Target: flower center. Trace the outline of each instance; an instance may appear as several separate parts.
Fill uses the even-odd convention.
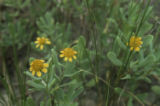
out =
[[[137,40],[134,40],[133,45],[134,47],[138,47],[139,45]]]
[[[37,59],[33,61],[31,67],[32,67],[34,71],[38,72],[39,70],[40,72],[43,67],[43,62],[40,60]]]
[[[41,38],[39,41],[39,44],[43,44],[41,45],[45,44],[46,41],[45,38]]]
[[[64,56],[69,57],[75,56],[73,55],[75,54],[73,49],[71,48],[68,48],[64,49]]]
[[[141,45],[141,41],[137,38],[132,38],[130,42],[130,46],[135,47],[139,47]]]

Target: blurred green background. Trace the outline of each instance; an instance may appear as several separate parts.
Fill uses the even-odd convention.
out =
[[[7,73],[10,80],[15,88],[17,87],[16,70],[20,71],[19,75],[22,79],[22,83],[26,81],[26,78],[23,79],[23,73],[29,68],[29,57],[35,57],[39,58],[45,55],[47,55],[48,51],[41,52],[35,48],[33,41],[39,36],[47,36],[53,43],[50,48],[56,47],[56,51],[59,51],[68,45],[72,46],[76,45],[79,37],[83,36],[86,42],[85,46],[90,53],[90,57],[94,60],[91,64],[95,65],[94,68],[97,68],[97,75],[108,81],[107,76],[108,75],[114,76],[114,70],[118,70],[121,63],[117,58],[121,58],[126,56],[126,52],[122,52],[126,49],[126,41],[127,43],[131,32],[137,32],[139,25],[142,20],[143,14],[145,11],[148,0],[0,0],[0,75],[2,79]],[[160,44],[159,46],[160,34],[160,0],[151,0],[150,6],[147,9],[139,34],[144,40],[144,44],[141,52],[134,55],[135,57],[130,63],[129,68],[137,73],[129,83],[130,89],[134,91],[131,94],[133,98],[126,96],[118,106],[138,106],[145,104],[144,106],[160,106]],[[100,83],[100,92],[96,93],[96,85],[92,84],[93,80],[89,77],[85,77],[83,81],[89,85],[80,96],[75,100],[82,106],[104,106],[103,92],[108,88]],[[88,64],[87,60],[80,63],[86,71],[90,66],[89,63]],[[5,95],[6,92],[1,79],[0,83],[1,95]],[[127,74],[123,79],[130,79]],[[114,81],[114,77],[108,80],[111,82]],[[118,87],[116,92],[122,92]],[[111,70],[112,74],[106,74]],[[86,56],[81,58],[85,60]],[[24,88],[22,86],[22,93]],[[90,82],[87,82],[88,78]]]

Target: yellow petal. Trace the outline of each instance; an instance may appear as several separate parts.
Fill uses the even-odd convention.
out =
[[[50,45],[52,43],[48,40],[47,39],[46,44]]]
[[[37,44],[36,47],[37,48],[41,45]]]
[[[33,71],[33,69],[34,68],[30,67],[30,71]]]
[[[133,49],[133,47],[130,47],[131,52]]]
[[[143,44],[142,40],[141,42],[140,40],[140,44]]]
[[[32,62],[29,64],[32,65],[34,63]]]
[[[59,57],[64,57],[64,54],[60,54]]]
[[[65,56],[64,61],[67,61],[69,59],[66,57]]]
[[[72,62],[72,58],[69,58],[69,61]]]
[[[134,36],[130,37],[134,39],[136,37]]]
[[[38,37],[37,36],[37,40],[40,40],[42,38]]]
[[[126,44],[128,47],[128,42]]]
[[[33,42],[37,44],[38,44],[38,41]]]
[[[42,45],[40,45],[40,50],[43,50],[44,46]]]
[[[75,59],[77,59],[77,57],[75,56],[72,57]]]
[[[42,75],[40,71],[38,71],[37,74],[38,77],[42,77],[40,76]]]
[[[77,51],[74,51],[74,54],[77,54]]]
[[[44,67],[48,67],[50,65],[48,63],[44,63],[43,65]]]
[[[34,76],[35,75],[35,71],[32,71],[32,75]]]
[[[139,51],[140,49],[141,48],[137,47],[136,46],[135,51]]]
[[[47,73],[48,70],[45,68],[41,70],[45,73]]]
[[[64,53],[64,51],[60,51],[60,53]]]
[[[143,39],[141,37],[137,37],[138,41],[139,40]]]
[[[44,62],[44,60],[39,60],[42,62]]]

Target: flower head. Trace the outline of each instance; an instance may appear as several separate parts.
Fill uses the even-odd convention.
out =
[[[30,70],[32,73],[32,75],[36,75],[34,74],[36,73],[38,77],[41,77],[42,73],[41,75],[41,71],[45,73],[47,72],[47,70],[48,64],[43,61],[45,60],[36,59],[32,61],[30,65]]]
[[[75,56],[77,53],[77,51],[76,51],[71,48],[66,48],[63,50],[59,52],[61,52],[60,56],[61,58],[64,57],[64,61],[67,61],[72,62],[72,57],[74,59],[78,58]]]
[[[37,37],[36,42],[35,40],[36,45],[37,43],[36,48],[40,47],[40,50],[43,50],[45,44],[46,44],[50,45],[51,43],[49,39],[44,37]]]
[[[143,45],[142,38],[141,37],[133,36],[130,38],[129,44],[130,48],[131,51],[135,50],[133,51],[139,51],[140,50],[142,43]]]

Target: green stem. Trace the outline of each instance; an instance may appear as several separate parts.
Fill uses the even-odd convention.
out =
[[[54,97],[53,96],[50,92],[49,83],[50,75],[49,77],[50,73],[50,68],[49,66],[49,70],[47,74],[47,79],[46,83],[47,81],[46,87],[47,93],[49,96],[51,100],[51,106],[54,106],[55,105],[54,101]]]
[[[152,0],[148,0],[148,2],[143,14],[142,18],[139,25],[137,30],[135,34],[137,37],[138,35],[138,34],[144,22],[144,19],[146,14],[151,1]]]
[[[93,66],[92,69],[95,75],[96,86],[98,91],[99,92],[100,92],[100,90],[98,86],[98,81],[97,76],[98,78],[98,73],[97,73],[99,69],[99,63],[98,54],[97,41],[98,43],[97,39],[98,39],[96,35],[91,31],[91,32],[93,36],[93,41],[96,52],[96,57],[95,61],[96,65],[95,63],[95,69],[93,65],[91,66]],[[96,29],[94,30],[94,28],[91,30],[95,31],[97,30],[97,28],[96,19],[94,13],[94,11],[93,13],[89,5],[88,0],[84,0],[86,1],[86,5],[88,10],[91,17],[93,17],[93,19],[95,23],[94,22]],[[92,62],[90,58],[89,57],[90,63],[91,65],[92,63]],[[97,93],[99,94],[101,93]]]
[[[17,100],[16,95],[13,89],[13,86],[8,75],[8,73],[5,60],[4,50],[0,49],[2,50],[2,70],[4,78],[0,77],[1,80],[4,86],[7,91],[9,97],[11,101],[11,103],[16,104],[16,100],[17,102],[16,98]]]
[[[13,44],[13,53],[14,57],[13,58],[14,60],[14,64],[15,68],[18,81],[18,85],[21,97],[22,101],[21,99],[21,105],[24,106],[25,106],[24,102],[26,97],[25,96],[25,83],[24,80],[25,82],[24,78],[26,77],[23,77],[22,73],[19,68],[19,67],[18,63],[19,65],[18,60],[18,54],[17,56],[18,53],[17,52],[15,40],[15,36],[13,35],[12,34]]]
[[[110,91],[110,87],[108,85],[107,88],[108,89],[107,92],[106,105],[107,106],[108,106],[109,100]],[[110,85],[110,81],[109,79],[109,83]]]

